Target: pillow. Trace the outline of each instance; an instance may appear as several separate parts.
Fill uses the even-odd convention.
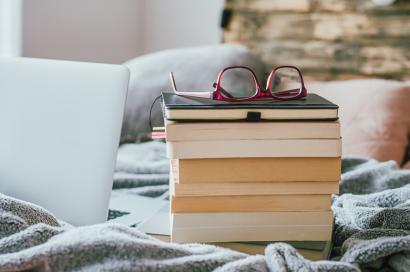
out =
[[[339,105],[339,114],[341,125],[343,148],[343,155],[359,155],[374,158],[381,161],[390,160],[394,160],[400,165],[402,165],[408,143],[408,138],[410,131],[410,84],[396,81],[373,79],[367,79],[365,80],[351,80],[331,82],[326,83],[320,82],[307,84],[308,92],[313,92],[318,94]]]
[[[175,79],[178,89],[182,91],[208,91],[212,90],[212,85],[216,80],[218,74],[221,69],[228,66],[239,65],[248,66],[253,69],[259,79],[263,78],[265,67],[261,60],[244,47],[237,45],[217,45],[211,46],[168,50],[139,57],[138,57],[123,64],[130,69],[131,74],[122,132],[122,138],[134,138],[139,134],[149,132],[149,113],[150,107],[155,98],[163,91],[171,92],[172,88],[169,77],[169,71],[174,72]],[[152,119],[153,124],[157,125],[162,124],[162,114],[158,104],[153,110]],[[239,80],[236,84],[244,84]]]

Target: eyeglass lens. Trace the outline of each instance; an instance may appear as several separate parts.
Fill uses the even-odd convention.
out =
[[[220,86],[232,97],[227,97],[227,94],[220,93],[227,98],[232,98],[241,99],[251,97],[257,93],[257,86],[252,73],[248,70],[243,68],[234,68],[225,71],[222,75],[220,79]]]
[[[282,98],[290,98],[295,97],[301,93],[302,89],[301,78],[299,73],[296,69],[292,68],[283,67],[276,70],[274,75],[271,79],[270,85],[271,87],[270,91],[272,96]]]

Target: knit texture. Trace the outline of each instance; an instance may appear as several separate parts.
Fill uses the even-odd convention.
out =
[[[210,271],[343,271],[377,270],[410,271],[410,170],[399,170],[393,162],[380,162],[363,158],[345,157],[342,162],[341,196],[334,196],[332,208],[335,214],[334,259],[327,261],[310,261],[304,258],[290,245],[283,243],[272,243],[266,249],[264,255],[253,256],[210,245],[200,244],[176,244],[163,242],[142,233],[133,228],[108,223],[76,228],[61,223],[50,213],[38,206],[0,194],[0,271],[36,269],[43,271]],[[168,176],[169,166],[165,154],[165,144],[160,142],[149,142],[141,144],[129,144],[121,146],[118,154],[117,169],[114,179],[114,189],[126,193],[155,197],[168,193]]]

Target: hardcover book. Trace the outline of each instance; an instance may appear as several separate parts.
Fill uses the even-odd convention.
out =
[[[165,242],[170,242],[171,226],[170,222],[169,205],[166,205],[150,218],[137,227],[139,230]],[[282,239],[277,242],[285,242],[290,244],[297,249],[298,252],[306,258],[313,260],[323,260],[328,259],[332,247],[330,239],[327,241],[286,241]],[[251,241],[247,242],[215,242],[214,245],[227,248],[249,254],[258,254],[263,255],[266,246],[275,242],[269,241]],[[331,212],[324,212],[323,218],[331,218]],[[193,238],[192,242],[196,241],[195,237],[190,236]],[[312,215],[307,211],[306,216]],[[177,214],[180,216],[184,216],[184,214]],[[196,233],[200,236],[200,231]],[[221,213],[221,215],[227,215],[222,213]],[[197,219],[196,217],[191,219]],[[184,223],[186,221],[180,221]],[[326,224],[329,221],[325,221]],[[187,214],[188,218],[189,214]]]
[[[181,184],[212,183],[233,183],[250,182],[254,183],[271,182],[298,182],[302,181],[311,182],[339,182],[341,173],[341,157],[336,157],[332,158],[326,157],[321,158],[317,157],[307,157],[293,158],[280,157],[276,158],[221,158],[217,159],[213,158],[205,159],[178,159],[171,160],[172,170],[175,179]]]
[[[180,243],[199,242],[221,242],[244,241],[282,241],[286,240],[299,241],[324,241],[331,240],[332,234],[332,225],[317,225],[295,226],[260,226],[256,227],[252,226],[238,227],[233,226],[229,227],[197,228],[171,229],[171,241]]]
[[[296,249],[298,253],[302,255],[303,257],[313,261],[322,260],[326,260],[330,258],[332,247],[332,241],[277,241],[287,243],[291,245]],[[213,243],[214,245],[223,247],[242,252],[247,254],[254,255],[258,254],[264,256],[266,247],[275,242],[224,242],[222,243]]]
[[[306,226],[323,225],[328,226],[333,224],[333,215],[332,211],[313,211],[311,212],[226,212],[204,213],[175,213],[171,214],[171,221],[174,229],[199,228],[231,227],[250,226],[258,227],[265,226]]]
[[[178,213],[213,212],[254,212],[277,211],[329,211],[331,208],[331,194],[327,195],[273,195],[219,196],[206,196],[184,197],[178,197],[172,196],[171,201],[171,213]]]
[[[276,182],[266,183],[268,182],[258,183],[247,182],[241,183],[183,183],[174,183],[172,195],[178,196],[217,196],[230,195],[234,196],[239,195],[278,195],[297,194],[306,195],[335,194],[339,193],[339,182]]]
[[[338,106],[316,94],[309,94],[303,99],[284,101],[280,101],[271,99],[242,102],[228,102],[209,99],[179,96],[172,93],[162,93],[162,106],[165,119],[172,120],[248,120],[256,121],[259,120],[326,120],[333,121],[338,119]]]
[[[234,121],[230,122],[177,122],[165,120],[166,140],[171,142],[180,141],[204,141],[227,140],[245,140],[284,139],[338,139],[341,137],[340,130],[340,124],[338,121],[330,122],[319,121],[301,122],[297,121],[291,122],[286,121],[276,122],[260,121],[262,122],[238,122]]]
[[[180,183],[178,179],[178,171],[175,167],[171,167],[170,174],[170,193],[175,196],[179,197],[188,196],[201,196],[252,195],[283,195],[302,194],[300,195],[333,194],[339,192],[339,181],[322,181],[324,182],[312,181],[286,182],[254,182],[252,178],[251,178],[245,182],[235,182],[219,183],[214,181],[206,183]]]
[[[211,158],[239,158],[272,157],[340,157],[342,152],[341,147],[341,139],[267,139],[263,140],[227,140],[205,141],[167,141],[167,157],[173,159],[188,159]]]

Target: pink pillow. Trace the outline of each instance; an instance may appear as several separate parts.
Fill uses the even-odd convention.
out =
[[[410,82],[404,83],[396,81],[373,79],[368,79],[364,80],[352,80],[329,82],[316,82],[307,84],[308,92],[316,93],[339,105],[339,116],[341,124],[343,148],[343,155],[359,155],[374,158],[381,161],[390,160],[394,160],[401,166],[404,162],[405,152],[408,145],[410,129]]]

